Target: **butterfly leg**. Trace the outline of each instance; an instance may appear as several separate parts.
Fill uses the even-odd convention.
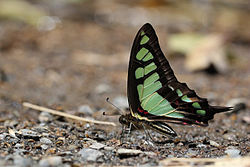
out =
[[[126,125],[122,125],[122,130],[120,134],[121,135],[117,134],[116,138],[118,139],[118,137],[120,141],[123,137],[125,126]]]
[[[128,126],[124,125],[122,127],[122,131],[120,135],[120,142],[123,143],[123,139],[126,134],[126,138],[128,138],[131,132],[132,124],[132,122],[131,124],[130,122]]]
[[[143,129],[146,135],[146,142],[151,145],[154,146],[154,143],[156,143],[144,125],[144,124],[142,124]],[[150,141],[150,140],[152,140]],[[153,141],[151,142],[151,141]]]
[[[126,134],[127,132],[127,136],[126,137],[128,138],[131,132],[132,124],[130,121],[128,128],[129,129],[125,129],[127,130]]]

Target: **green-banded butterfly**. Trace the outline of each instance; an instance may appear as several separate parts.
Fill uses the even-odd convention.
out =
[[[175,76],[174,73],[160,48],[157,36],[152,26],[148,22],[139,30],[134,40],[130,56],[128,72],[127,90],[130,113],[126,115],[122,115],[119,120],[123,124],[131,124],[150,128],[165,135],[176,136],[176,132],[168,125],[165,123],[173,123],[187,125],[195,124],[202,126],[208,126],[208,120],[213,119],[214,114],[231,110],[233,108],[229,107],[213,106],[209,105],[207,99],[200,97],[184,83],[179,82]]]

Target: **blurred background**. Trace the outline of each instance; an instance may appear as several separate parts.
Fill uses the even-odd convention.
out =
[[[112,109],[105,101],[106,97],[110,97],[113,102],[120,108],[127,108],[126,88],[127,70],[130,52],[135,35],[141,26],[148,22],[153,25],[158,35],[161,47],[180,81],[185,82],[201,96],[206,97],[214,104],[221,105],[233,105],[237,103],[249,104],[250,69],[249,65],[250,55],[250,4],[248,0],[181,0],[177,1],[171,0],[144,0],[132,1],[112,0],[106,1],[97,0],[0,0],[0,98],[1,110],[7,114],[11,107],[17,110],[19,102],[26,101],[46,106],[60,106],[66,110],[73,110],[77,112],[89,113],[102,120],[100,111]]]

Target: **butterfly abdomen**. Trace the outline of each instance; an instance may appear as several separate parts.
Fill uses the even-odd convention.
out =
[[[151,129],[155,130],[162,134],[166,135],[167,134],[173,137],[177,136],[176,132],[168,125],[166,123],[158,121],[153,121],[155,122],[149,122],[148,125],[149,125]]]

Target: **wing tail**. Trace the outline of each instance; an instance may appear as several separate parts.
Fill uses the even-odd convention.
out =
[[[217,106],[211,106],[211,110],[215,113],[213,114],[218,113],[225,112],[233,110],[233,107],[229,107]]]

